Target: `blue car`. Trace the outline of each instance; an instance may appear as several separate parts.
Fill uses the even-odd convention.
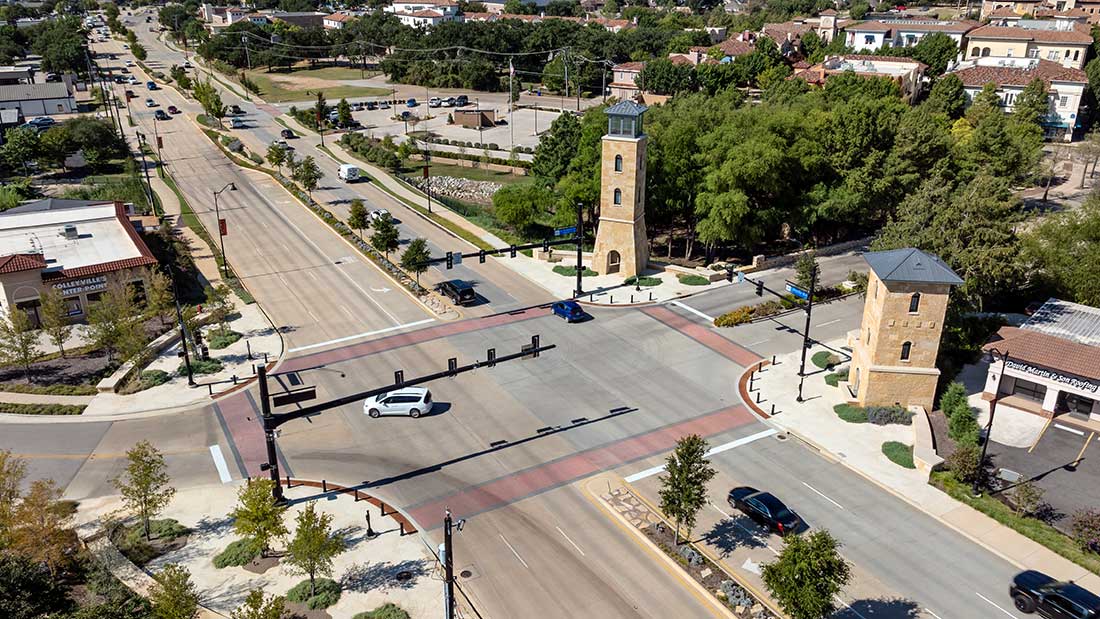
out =
[[[415,98],[411,98],[406,101],[406,103],[407,107],[412,108],[417,107],[418,104]]]
[[[551,307],[553,315],[560,316],[570,323],[581,321],[587,318],[587,314],[583,310],[579,304],[574,301],[568,300],[554,303]]]

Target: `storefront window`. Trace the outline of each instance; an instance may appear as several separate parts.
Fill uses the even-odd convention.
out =
[[[67,309],[68,316],[80,316],[83,312],[79,296],[76,297],[70,297],[64,299]]]
[[[1017,378],[1014,385],[1013,395],[1017,395],[1034,401],[1041,402],[1044,400],[1046,390],[1045,386],[1029,381]]]
[[[1085,415],[1091,414],[1093,407],[1093,400],[1079,395],[1067,393],[1063,393],[1063,403],[1065,412],[1078,413]]]

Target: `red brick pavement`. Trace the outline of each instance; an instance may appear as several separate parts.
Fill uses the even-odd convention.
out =
[[[752,414],[741,404],[677,423],[603,446],[574,454],[441,497],[415,506],[407,510],[417,525],[423,527],[427,523],[438,522],[443,510],[448,508],[461,517],[473,516],[597,473],[671,449],[679,438],[687,434],[697,434],[706,437],[726,432],[756,421]]]
[[[641,311],[646,314],[689,337],[742,366],[746,367],[760,361],[762,357],[742,347],[704,327],[662,306],[650,306]]]

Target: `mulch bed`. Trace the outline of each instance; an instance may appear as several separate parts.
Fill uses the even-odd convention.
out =
[[[257,557],[255,558],[247,564],[243,565],[242,568],[252,573],[261,575],[279,564],[279,556],[268,556],[266,557]]]
[[[304,603],[285,601],[285,608],[288,614],[288,619],[331,619],[331,615],[328,614],[327,611],[322,609],[314,610],[309,609]]]

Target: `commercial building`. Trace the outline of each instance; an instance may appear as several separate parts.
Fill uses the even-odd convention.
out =
[[[129,220],[125,206],[119,202],[105,202],[46,199],[21,205],[0,214],[0,308],[4,312],[15,308],[26,312],[36,325],[39,320],[38,310],[42,294],[51,287],[62,292],[72,319],[81,320],[88,308],[112,284],[129,285],[141,299],[150,269],[157,262]]]
[[[849,54],[828,57],[821,63],[794,72],[792,77],[801,78],[809,84],[822,87],[830,76],[845,73],[852,73],[868,77],[884,77],[893,81],[898,85],[904,99],[912,104],[917,98],[924,87],[924,76],[927,66],[918,61],[902,57],[877,56]]]
[[[983,347],[992,357],[982,398],[991,401],[996,393],[998,409],[1006,407],[1051,418],[1064,413],[1083,420],[1100,421],[1100,309],[1051,298],[1020,327],[1003,327]]]
[[[978,57],[955,63],[949,70],[960,78],[971,101],[988,83],[997,85],[997,93],[1005,110],[1012,111],[1017,98],[1026,86],[1036,79],[1043,80],[1049,96],[1050,106],[1047,114],[1041,120],[1047,138],[1069,141],[1083,129],[1085,93],[1089,80],[1083,70],[1040,59]]]
[[[0,110],[7,109],[17,109],[24,118],[39,116],[76,113],[77,109],[76,101],[69,87],[63,81],[38,84],[24,84],[0,85]]]
[[[989,57],[1042,59],[1080,69],[1084,67],[1093,40],[1088,26],[1073,20],[1049,20],[1013,19],[999,21],[974,29],[967,34],[965,53],[967,58]]]

